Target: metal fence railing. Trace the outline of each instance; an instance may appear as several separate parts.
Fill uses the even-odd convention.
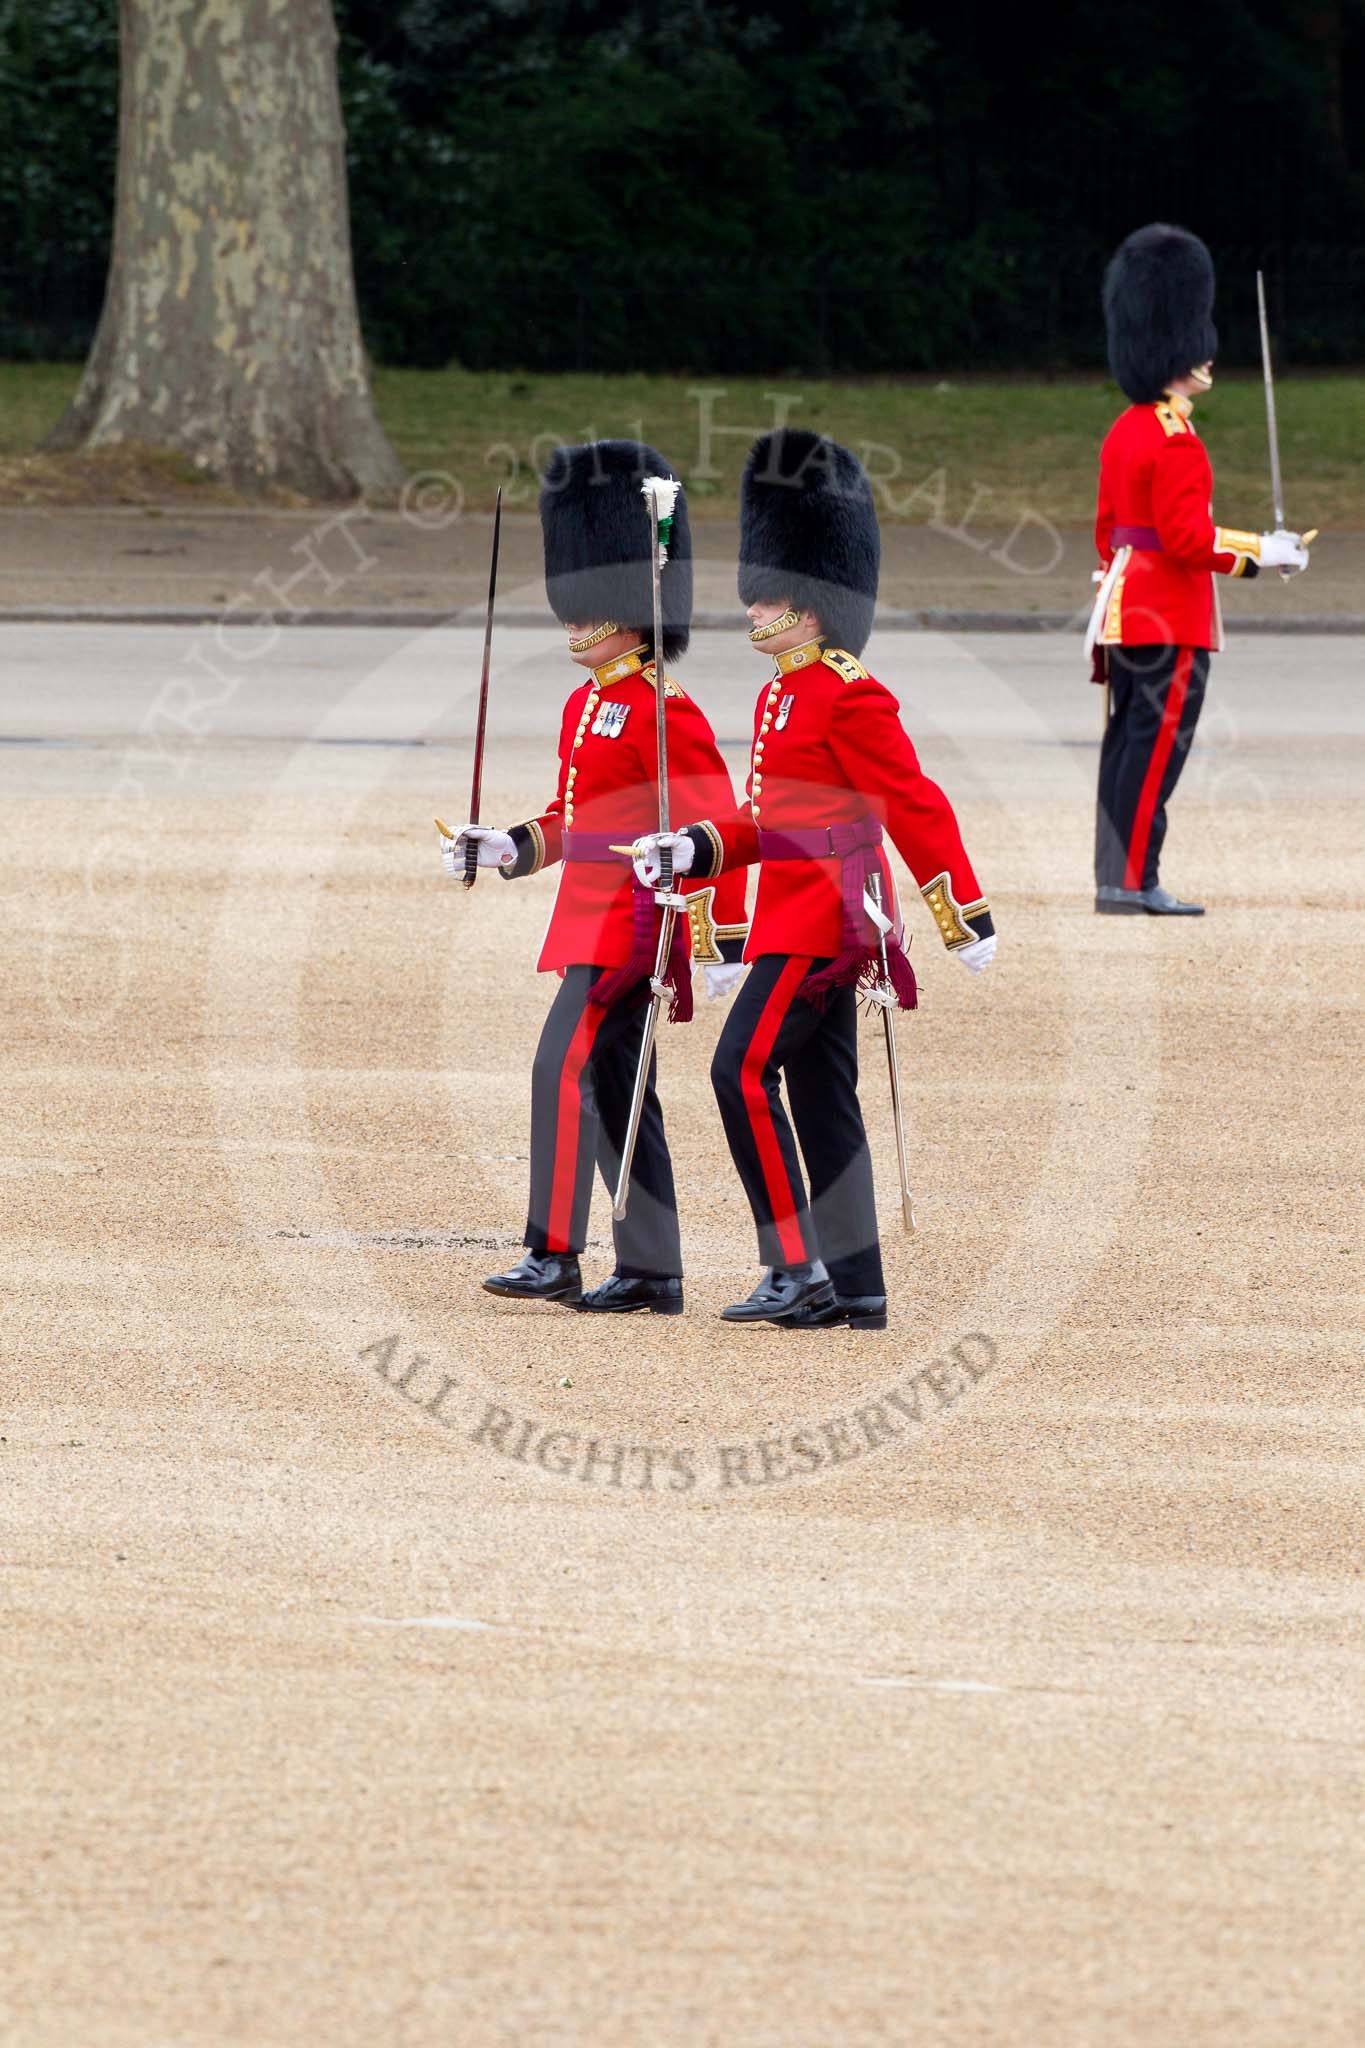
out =
[[[1106,251],[1049,249],[1045,264],[1009,251],[969,260],[948,244],[940,253],[870,275],[836,267],[773,279],[770,290],[753,270],[698,264],[680,281],[622,300],[618,281],[491,260],[463,291],[441,279],[431,280],[431,322],[441,337],[439,357],[472,367],[615,372],[641,368],[697,373],[875,375],[972,369],[1047,373],[1102,366],[1105,354],[1098,295]],[[1250,366],[1258,360],[1253,272],[1264,268],[1278,360],[1302,366],[1365,365],[1365,248],[1300,244],[1214,249],[1220,281],[1216,314],[1224,366]],[[0,359],[80,359],[88,349],[99,315],[105,282],[103,261],[14,263],[0,254]],[[387,312],[386,279],[361,264],[358,281],[367,334],[381,360],[409,360],[403,325]],[[429,325],[421,360],[431,361]]]

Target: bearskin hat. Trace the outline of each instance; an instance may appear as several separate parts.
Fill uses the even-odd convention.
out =
[[[798,611],[809,610],[818,617],[825,640],[857,656],[863,651],[872,630],[880,564],[880,534],[869,480],[859,461],[843,446],[806,429],[782,428],[761,437],[751,449],[741,481],[739,595],[744,604],[785,601]]]
[[[674,473],[654,448],[633,440],[601,440],[587,444],[557,447],[546,466],[539,501],[544,541],[546,588],[552,610],[561,623],[595,624],[611,619],[653,646],[649,509],[641,487],[646,475],[669,479]],[[675,505],[667,559],[660,573],[664,663],[678,661],[689,644],[693,597],[692,547],[685,496],[680,488]]]
[[[1192,369],[1213,359],[1218,344],[1212,313],[1216,278],[1209,250],[1198,237],[1176,226],[1156,222],[1134,232],[1120,245],[1105,273],[1103,297],[1111,369],[1117,383],[1131,401],[1141,405],[1159,400],[1173,380],[1188,376]]]

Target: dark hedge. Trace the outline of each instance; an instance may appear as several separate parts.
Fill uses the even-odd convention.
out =
[[[337,0],[356,266],[368,345],[381,360],[422,365],[876,374],[969,367],[1050,371],[1101,363],[1098,279],[1108,249],[1141,220],[1171,217],[1202,232],[1219,258],[1224,362],[1255,357],[1250,274],[1259,262],[1270,274],[1281,353],[1306,364],[1365,361],[1365,0],[1205,0],[1202,6],[1130,3],[1118,17],[1080,4],[1006,14],[996,6],[818,0],[765,12],[699,0],[630,8],[550,0]],[[117,112],[117,0],[0,0],[0,355],[80,355],[98,317],[109,228]]]

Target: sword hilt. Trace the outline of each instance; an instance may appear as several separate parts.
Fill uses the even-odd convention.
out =
[[[478,842],[471,838],[465,840],[463,886],[467,889],[473,887],[477,877],[478,861]]]
[[[673,851],[671,846],[663,846],[659,847],[660,869],[658,888],[661,893],[669,894],[673,893]]]
[[[1301,534],[1300,539],[1301,545],[1308,550],[1319,535],[1319,529],[1313,528]],[[1284,571],[1284,580],[1288,580],[1288,575],[1295,572]]]

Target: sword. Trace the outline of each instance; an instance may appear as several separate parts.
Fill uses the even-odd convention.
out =
[[[620,1222],[626,1215],[630,1179],[663,1001],[668,992],[665,981],[678,911],[686,908],[686,899],[674,893],[671,846],[659,848],[660,882],[654,897],[662,912],[650,1000],[636,1071],[612,1208],[613,1218]],[[648,505],[650,525],[653,634],[656,704],[656,735],[659,833],[670,832],[666,718],[666,688],[663,661],[662,603],[661,596],[660,496],[667,496],[670,512],[677,487],[668,492],[668,480],[650,478],[642,486]]]
[[[917,1228],[913,1198],[909,1183],[907,1149],[893,1018],[896,1000],[889,973],[886,942],[887,923],[882,907],[881,875],[875,872],[868,876],[868,890],[877,909],[882,980],[880,985],[872,994],[872,1000],[882,1009],[896,1140],[903,1226],[907,1234],[914,1234]]]
[[[1263,273],[1258,270],[1256,276],[1259,325],[1266,403],[1273,506],[1276,532],[1285,532],[1282,480],[1279,451],[1277,421]],[[1307,530],[1300,538],[1306,547],[1318,537],[1318,528]],[[1293,572],[1289,567],[1280,570],[1282,580],[1287,581]]]
[[[1266,406],[1269,453],[1275,532],[1285,531],[1282,483],[1275,398],[1263,273],[1258,269],[1256,279],[1260,338]],[[1282,576],[1287,578],[1289,570],[1282,570]]]
[[[477,825],[480,821],[481,787],[489,693],[491,646],[499,551],[502,487],[498,486],[495,503],[480,689],[477,715],[469,822]],[[463,884],[466,889],[472,888],[477,877],[478,863],[478,842],[466,840]]]

